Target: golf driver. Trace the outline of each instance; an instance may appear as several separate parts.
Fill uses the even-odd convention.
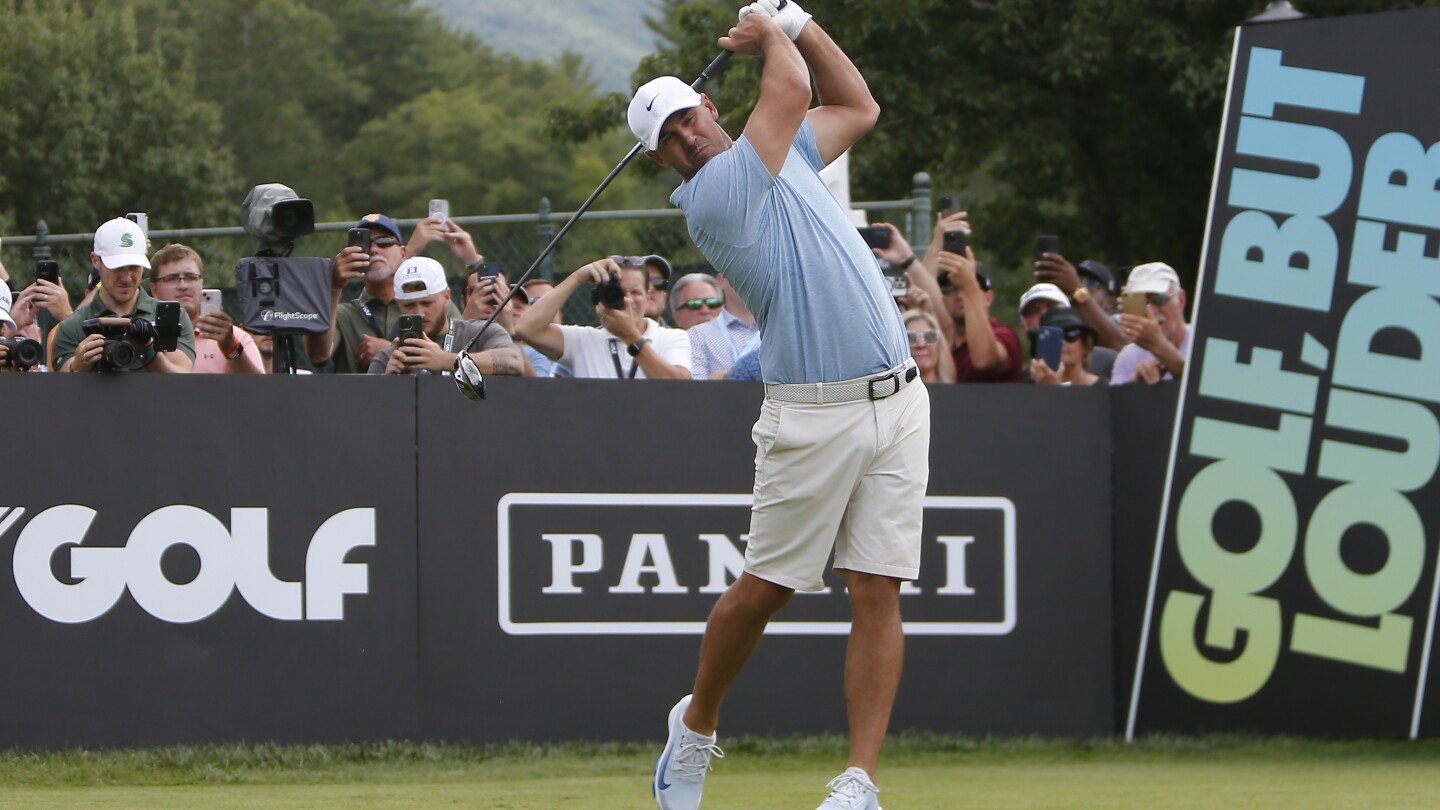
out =
[[[644,149],[644,144],[637,142],[628,153],[610,172],[599,185],[577,209],[543,249],[530,266],[511,286],[510,292],[499,304],[492,315],[485,321],[476,337],[458,353],[454,366],[454,379],[457,387],[463,395],[472,400],[485,399],[485,389],[483,375],[468,354],[500,313],[562,239],[613,180]],[[722,50],[691,85],[692,90],[698,91],[733,55],[732,51]]]

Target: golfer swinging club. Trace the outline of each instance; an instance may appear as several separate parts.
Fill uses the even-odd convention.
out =
[[[872,128],[880,111],[862,76],[835,42],[795,2],[761,0],[741,9],[738,25],[718,41],[722,48],[764,58],[759,99],[738,141],[719,127],[717,106],[676,77],[658,77],[640,88],[628,106],[628,122],[650,157],[684,178],[670,199],[685,212],[690,235],[712,265],[728,279],[758,319],[766,396],[751,435],[757,447],[752,519],[743,572],[718,601],[708,619],[694,689],[669,712],[669,738],[654,773],[654,795],[661,810],[698,809],[711,758],[723,756],[714,737],[725,695],[758,644],[767,623],[797,590],[821,591],[823,570],[833,546],[835,571],[847,581],[853,616],[844,676],[852,746],[846,770],[833,780],[821,809],[879,810],[875,772],[901,672],[903,644],[898,588],[918,575],[922,510],[928,476],[929,398],[911,359],[900,314],[867,246],[817,172]],[[821,104],[810,110],[812,70]]]

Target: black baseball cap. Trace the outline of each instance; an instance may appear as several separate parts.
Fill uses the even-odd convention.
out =
[[[1100,282],[1109,294],[1113,296],[1118,294],[1116,282],[1111,272],[1107,266],[1097,261],[1087,259],[1077,264],[1077,271],[1083,276],[1088,276]]]

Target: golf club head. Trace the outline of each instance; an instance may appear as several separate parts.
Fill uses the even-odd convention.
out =
[[[464,396],[472,400],[485,400],[485,384],[482,374],[468,353],[462,351],[457,356],[454,366],[454,379],[457,387]]]

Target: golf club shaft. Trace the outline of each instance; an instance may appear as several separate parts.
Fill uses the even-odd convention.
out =
[[[529,267],[511,286],[510,291],[484,323],[481,329],[463,350],[468,352],[474,347],[489,327],[546,258],[551,254],[558,244],[613,180],[644,148],[644,144],[637,142],[626,155],[578,208],[542,250]],[[732,51],[722,50],[691,84],[692,89],[698,91],[733,55]]]

